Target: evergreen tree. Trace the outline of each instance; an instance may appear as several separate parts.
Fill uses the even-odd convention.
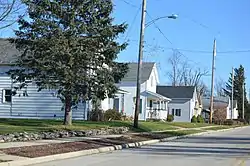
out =
[[[18,21],[20,29],[15,32],[17,38],[12,41],[22,53],[15,65],[17,68],[8,72],[15,81],[21,83],[19,89],[27,86],[24,80],[31,80],[35,82],[38,87],[38,90],[54,88],[58,89],[58,94],[64,103],[65,112],[64,125],[71,125],[72,122],[71,111],[72,106],[78,102],[80,98],[84,100],[91,100],[93,101],[102,100],[108,96],[111,97],[117,90],[115,84],[124,77],[128,69],[126,64],[120,64],[114,61],[117,57],[118,53],[126,48],[126,43],[119,44],[116,40],[120,34],[125,32],[127,25],[125,24],[114,25],[111,15],[113,8],[112,0],[76,0],[72,1],[66,0],[22,0],[27,7],[29,19],[22,18]]]
[[[245,117],[246,115],[246,114],[248,106],[248,102],[246,96],[245,84],[244,87],[244,93],[242,88],[246,78],[245,77],[244,68],[241,64],[240,67],[234,69],[234,88],[233,86],[234,93],[233,98],[234,96],[234,100],[237,100],[237,102],[239,113],[239,118],[242,118],[242,110],[243,96],[243,92],[245,97],[244,98],[245,102],[244,108],[245,106]],[[226,87],[224,89],[225,94],[231,98],[232,94],[231,91],[232,93],[231,87],[232,89],[232,73],[230,73],[231,76],[229,78],[228,83],[226,83]]]

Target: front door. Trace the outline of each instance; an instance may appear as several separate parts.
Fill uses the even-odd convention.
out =
[[[114,100],[113,109],[114,109],[119,112],[119,107],[120,103],[119,98],[114,98]]]

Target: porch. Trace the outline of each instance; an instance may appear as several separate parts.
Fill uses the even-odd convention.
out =
[[[168,98],[157,93],[156,93],[149,91],[145,91],[141,93],[141,96],[144,96],[146,99],[146,105],[145,116],[145,120],[150,119],[166,119],[168,114],[168,103],[172,100]]]

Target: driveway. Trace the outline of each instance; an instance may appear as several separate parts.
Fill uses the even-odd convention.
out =
[[[184,166],[245,166],[250,165],[250,160],[249,156],[250,150],[250,127],[246,127],[248,128],[237,129],[230,131],[218,133],[203,135],[205,136],[197,136],[185,139],[182,139],[170,142],[156,144],[149,146],[145,146],[140,148],[130,149],[103,154],[94,155],[81,157],[47,163],[36,165],[35,166],[97,166],[127,166],[131,165],[138,166],[159,166],[163,165]]]

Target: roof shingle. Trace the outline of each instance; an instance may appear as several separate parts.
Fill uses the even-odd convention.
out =
[[[138,63],[128,63],[128,68],[129,68],[128,72],[125,76],[121,81],[121,83],[126,82],[136,82],[137,78],[137,71]],[[143,64],[142,62],[141,78],[141,83],[142,83],[148,80],[155,64],[154,62],[144,62]]]
[[[15,62],[18,56],[20,56],[21,53],[16,49],[14,44],[11,44],[7,38],[0,38],[0,64],[10,64]]]
[[[182,99],[189,99],[193,98],[193,95],[195,90],[195,86],[157,86],[157,88],[156,92],[162,95],[172,99],[176,98],[177,100],[177,98]]]

